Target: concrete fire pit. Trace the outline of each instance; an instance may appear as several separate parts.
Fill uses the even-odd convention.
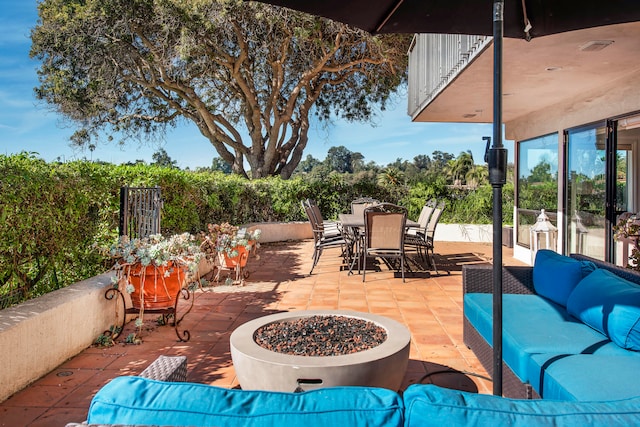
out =
[[[380,387],[396,390],[400,388],[408,363],[410,340],[410,333],[405,326],[389,318],[368,313],[339,310],[312,310],[281,313],[262,317],[246,323],[237,328],[232,334],[230,339],[231,353],[235,371],[242,389],[281,391],[289,392],[325,387],[355,385]],[[378,346],[352,354],[325,356],[304,356],[284,354],[265,349],[255,342],[255,332],[261,327],[270,323],[292,321],[307,317],[332,315],[350,317],[371,322],[381,327],[386,331],[387,339]]]

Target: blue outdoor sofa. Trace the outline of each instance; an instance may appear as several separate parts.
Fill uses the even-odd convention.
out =
[[[411,385],[401,394],[387,389],[368,387],[337,387],[320,389],[299,393],[291,393],[229,389],[186,382],[186,357],[161,357],[138,376],[126,376],[115,378],[98,391],[92,400],[86,422],[82,424],[71,423],[66,427],[93,426],[216,426],[271,427],[279,426],[420,427],[491,427],[503,425],[532,427],[621,426],[640,425],[640,397],[613,401],[581,402],[542,400],[518,400],[446,389],[432,385]]]
[[[548,250],[538,251],[533,267],[503,267],[503,392],[505,396],[517,398],[538,398],[571,401],[601,401],[640,397],[640,273],[580,255],[563,256]],[[488,372],[492,375],[492,266],[464,266],[463,271],[464,313],[464,341],[472,349]]]
[[[442,388],[432,385],[410,385],[402,395],[387,389],[368,387],[337,387],[320,389],[299,393],[290,393],[228,389],[186,382],[164,382],[146,378],[125,376],[116,378],[102,388],[92,400],[87,423],[93,426],[117,425],[191,426],[237,426],[250,427],[285,426],[370,427],[383,426],[396,427],[521,426],[553,426],[557,427],[594,426],[627,426],[640,424],[640,398],[611,402],[568,402],[541,400],[514,400],[488,395],[481,395]],[[71,423],[67,427],[80,425]]]

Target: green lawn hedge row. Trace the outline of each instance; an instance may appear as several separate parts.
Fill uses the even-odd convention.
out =
[[[99,256],[95,249],[97,245],[107,245],[117,237],[119,210],[119,191],[122,186],[160,186],[164,202],[161,224],[163,235],[187,231],[195,233],[205,229],[207,223],[229,222],[235,224],[254,222],[306,220],[299,201],[309,197],[317,200],[325,218],[336,218],[339,213],[348,210],[350,201],[359,196],[366,195],[407,206],[411,218],[417,218],[424,201],[432,197],[446,198],[448,205],[442,220],[446,222],[491,223],[491,187],[481,187],[475,192],[449,190],[443,185],[430,186],[421,184],[413,187],[382,187],[368,181],[350,183],[347,175],[333,174],[325,180],[311,181],[300,177],[288,180],[277,178],[249,180],[220,173],[196,172],[145,165],[126,166],[87,162],[47,163],[27,153],[9,156],[0,155],[0,267],[0,296],[9,301],[41,294],[102,272],[110,267],[109,261]],[[510,219],[513,200],[507,187],[505,194],[506,218]]]

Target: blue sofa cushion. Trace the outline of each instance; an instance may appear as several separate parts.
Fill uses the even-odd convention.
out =
[[[524,383],[529,381],[527,368],[528,360],[531,354],[544,353],[561,353],[576,354],[589,351],[593,348],[611,343],[607,337],[584,324],[576,318],[569,315],[565,308],[537,295],[505,294],[503,298],[503,360]],[[464,296],[464,312],[466,317],[488,344],[492,345],[492,321],[493,313],[492,294],[480,293],[471,293]],[[627,350],[619,349],[622,354]]]
[[[626,280],[604,269],[599,269],[583,279],[576,287],[569,297],[567,308],[568,312],[596,330],[606,335],[614,342],[625,349],[640,350],[640,286]]]
[[[640,383],[636,373],[640,372],[640,353],[625,351],[626,355],[610,354],[612,347],[622,350],[611,342],[610,345],[597,350],[592,354],[565,355],[561,354],[543,354],[533,355],[530,360],[531,385],[543,399],[589,401],[603,401],[623,399],[640,395]]]
[[[431,426],[462,427],[490,427],[499,426],[522,427],[540,427],[545,426],[564,427],[587,426],[623,426],[640,425],[640,398],[635,398],[610,402],[574,402],[543,400],[518,400],[489,395],[484,395],[440,388],[432,385],[412,385],[404,392],[405,412],[405,427],[427,427]]]
[[[537,251],[533,269],[533,282],[536,293],[556,303],[566,307],[569,296],[577,284],[587,275],[596,269],[595,265],[589,261],[581,261],[565,256],[559,254],[551,250],[544,250]]]
[[[309,426],[313,425],[340,426],[402,426],[404,406],[401,397],[393,391],[379,388],[353,387],[340,387],[319,389],[302,393],[289,393],[227,389],[201,384],[178,382],[162,382],[134,376],[122,376],[114,379],[97,392],[91,403],[87,422],[98,424],[186,425],[209,426],[261,426]]]

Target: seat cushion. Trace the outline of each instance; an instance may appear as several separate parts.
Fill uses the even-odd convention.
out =
[[[523,383],[529,381],[527,368],[529,355],[541,353],[555,353],[578,354],[588,351],[611,342],[606,336],[585,325],[577,319],[569,315],[563,307],[537,295],[505,294],[503,298],[503,360]],[[472,293],[464,296],[464,311],[465,315],[483,338],[491,345],[493,340],[492,334],[493,298],[492,294]]]
[[[605,402],[574,402],[543,400],[521,400],[509,399],[491,395],[484,395],[446,389],[431,385],[413,385],[408,387],[403,396],[405,403],[405,427],[492,427],[496,426],[525,427],[551,426],[558,427],[593,426],[623,426],[640,425],[640,398]]]
[[[612,343],[598,350],[593,354],[566,355],[560,354],[543,354],[533,355],[530,360],[531,384],[541,397],[545,399],[588,401],[600,400],[604,401],[621,399],[640,396],[640,382],[637,374],[640,370],[640,353],[626,351],[626,355],[610,354],[611,347],[621,349]]]
[[[393,391],[379,388],[361,387],[340,387],[320,389],[301,393],[290,393],[228,389],[201,384],[179,382],[169,383],[131,376],[122,376],[114,379],[99,390],[91,402],[88,418],[90,424],[170,425],[177,426],[307,426],[314,425],[339,426],[403,426],[403,403],[401,397]]]
[[[556,303],[566,307],[567,301],[569,296],[577,284],[587,275],[596,269],[595,265],[589,261],[581,261],[565,256],[559,254],[551,250],[545,250],[537,251],[533,269],[533,282],[536,293]]]
[[[640,286],[624,279],[604,269],[598,269],[580,281],[569,297],[567,308],[568,312],[596,330],[606,335],[614,342],[625,349],[640,350]]]

